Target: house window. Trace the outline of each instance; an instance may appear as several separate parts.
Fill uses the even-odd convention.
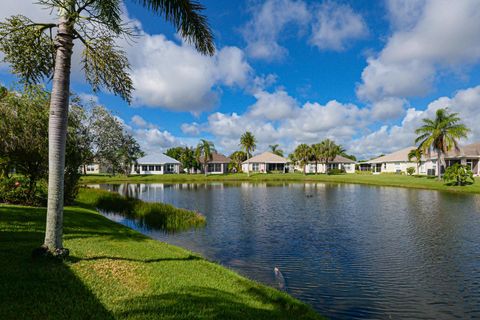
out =
[[[142,167],[142,171],[148,171],[148,166],[144,165]]]
[[[473,171],[474,166],[473,165],[473,160],[469,159],[466,160],[466,165]]]
[[[259,163],[253,163],[252,166],[252,171],[257,172],[259,171]]]
[[[223,171],[221,169],[221,164],[219,163],[210,163],[212,164],[208,164],[208,171],[211,172],[219,172]]]
[[[174,164],[165,164],[164,167],[164,171],[168,173],[173,173],[174,171]]]
[[[155,171],[162,171],[162,167],[160,165],[156,165],[158,166],[155,166]]]
[[[153,165],[149,165],[149,171],[154,171],[155,170],[155,166]]]

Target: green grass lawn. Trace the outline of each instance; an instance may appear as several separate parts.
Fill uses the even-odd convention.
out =
[[[122,183],[126,182],[133,183],[166,182],[164,183],[187,182],[199,183],[216,181],[233,182],[242,182],[246,181],[255,182],[320,182],[343,183],[350,183],[383,186],[389,186],[414,188],[440,190],[458,192],[480,193],[480,179],[476,177],[476,183],[472,185],[462,186],[449,186],[442,181],[438,181],[433,177],[420,177],[391,174],[370,175],[356,174],[330,175],[321,174],[317,175],[305,175],[298,173],[290,173],[286,174],[253,174],[249,177],[245,174],[210,175],[206,177],[203,175],[187,175],[187,174],[127,176],[111,176],[101,175],[83,176],[80,183]]]
[[[151,239],[105,218],[84,204],[74,207],[67,207],[65,211],[65,246],[70,249],[70,256],[67,261],[32,260],[31,251],[42,243],[44,235],[45,219],[45,209],[15,206],[0,206],[0,319],[321,319],[310,307],[281,292],[246,279],[219,265],[207,261],[186,250]]]

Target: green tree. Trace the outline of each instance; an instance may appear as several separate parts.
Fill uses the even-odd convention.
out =
[[[328,172],[328,166],[329,162],[333,161],[337,155],[339,155],[345,152],[345,150],[339,145],[338,145],[333,141],[329,139],[324,139],[320,144],[320,155],[321,161],[325,163],[326,171],[327,174]]]
[[[195,154],[196,154],[196,158],[198,162],[203,164],[204,172],[205,176],[209,175],[208,174],[208,164],[212,159],[213,153],[217,152],[216,151],[213,142],[203,139],[202,138],[197,146]]]
[[[252,133],[248,131],[241,136],[240,141],[240,145],[243,149],[245,152],[247,156],[247,161],[252,156],[252,152],[255,150],[256,146],[256,139]],[[249,166],[247,166],[247,175],[250,176],[250,173]]]
[[[311,144],[311,160],[313,160],[315,164],[315,174],[319,173],[318,172],[318,163],[322,161],[323,157],[322,151],[323,153],[322,145],[321,143]]]
[[[282,157],[284,156],[284,154],[283,150],[279,149],[279,144],[275,144],[273,145],[269,145],[270,150],[272,153]]]
[[[26,86],[23,91],[11,91],[5,98],[0,100],[0,118],[4,121],[0,121],[0,158],[4,160],[7,169],[15,167],[17,172],[27,177],[30,185],[28,189],[30,196],[34,196],[38,181],[46,180],[48,171],[48,115],[50,96],[44,89],[38,86]],[[79,169],[84,160],[85,152],[85,141],[86,129],[83,122],[85,113],[83,108],[73,105],[69,112],[67,132],[66,153],[64,176],[64,198],[66,203],[72,203],[77,193],[77,183],[79,179]]]
[[[174,148],[170,148],[164,153],[168,156],[179,161],[180,161],[180,159],[185,150],[183,147],[172,147]]]
[[[475,182],[473,175],[473,172],[472,172],[470,167],[456,163],[456,164],[453,165],[447,168],[443,177],[444,180],[448,182],[453,181],[454,181],[457,186],[463,186],[469,183],[472,184]]]
[[[406,170],[408,175],[411,176],[415,173],[415,168],[413,167],[408,167]]]
[[[190,173],[191,169],[197,169],[199,168],[199,164],[196,158],[194,149],[189,147],[185,147],[182,152],[178,160],[180,161],[184,169],[187,169],[187,172]]]
[[[306,166],[309,162],[311,158],[312,154],[312,150],[310,146],[306,144],[299,144],[295,150],[294,149],[295,158],[298,161],[299,165],[303,167],[303,174],[306,174]]]
[[[243,151],[234,151],[229,157],[232,161],[229,165],[229,171],[232,171],[233,168],[235,168],[236,172],[241,172],[242,170],[242,164],[246,159],[247,161],[247,154]]]
[[[47,78],[53,78],[49,122],[49,177],[46,233],[43,247],[46,252],[62,255],[68,254],[68,250],[63,250],[63,196],[65,157],[70,87],[71,58],[75,39],[80,40],[84,46],[82,63],[86,78],[95,92],[104,87],[130,103],[133,87],[129,72],[129,63],[124,52],[116,44],[116,39],[131,35],[133,28],[122,21],[122,1],[114,0],[42,0],[38,2],[59,16],[57,23],[37,23],[21,15],[10,17],[0,24],[0,51],[4,52],[4,61],[10,64],[12,72],[20,76],[25,83],[37,83]],[[154,13],[161,15],[167,20],[172,23],[182,37],[194,45],[199,52],[210,55],[214,53],[213,36],[205,18],[200,12],[204,9],[202,5],[192,0],[175,1],[171,0],[143,0],[133,2],[138,3]],[[56,31],[55,37],[50,36]]]
[[[419,168],[421,164],[423,153],[422,149],[418,148],[414,149],[412,149],[408,154],[408,160],[411,161],[413,160],[411,159],[415,159],[417,169],[416,170],[417,174],[419,174]]]
[[[37,86],[26,87],[23,92],[9,92],[0,102],[0,133],[0,158],[8,159],[8,163],[7,168],[15,167],[17,172],[27,177],[29,181],[29,197],[34,196],[38,180],[45,178],[48,171],[48,108],[49,94]]]
[[[419,144],[419,148],[425,153],[432,151],[437,152],[437,176],[440,181],[441,178],[441,163],[444,163],[444,154],[453,149],[458,150],[458,140],[462,138],[466,138],[470,130],[462,123],[457,113],[449,113],[447,108],[441,108],[436,111],[435,119],[423,118],[423,126],[422,126],[416,130],[417,137],[414,143]]]

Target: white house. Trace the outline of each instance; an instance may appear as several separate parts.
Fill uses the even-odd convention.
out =
[[[413,158],[411,162],[407,157],[411,150],[415,150],[417,147],[413,146],[411,147],[405,148],[383,156],[362,163],[362,166],[366,165],[370,165],[370,169],[374,174],[385,173],[406,173],[408,167],[414,167],[416,175],[422,173],[422,168],[420,168],[420,172],[416,172],[417,168],[417,164]],[[428,166],[424,165],[423,169],[426,170]],[[422,161],[425,162],[425,158],[422,158]],[[432,169],[429,166],[428,169]],[[425,170],[425,175],[427,172]]]
[[[365,162],[361,164],[362,169],[369,169],[375,173],[406,173],[407,168],[411,167],[415,168],[415,174],[426,175],[436,175],[437,167],[437,155],[432,153],[423,156],[420,163],[417,171],[417,165],[415,157],[410,162],[408,158],[408,153],[412,150],[416,149],[418,147],[412,146]],[[474,175],[480,175],[480,167],[479,163],[480,159],[480,143],[475,143],[458,148],[460,150],[453,150],[444,155],[445,163],[447,167],[457,163],[470,166]],[[445,169],[442,164],[441,168],[442,173]]]
[[[80,172],[83,174],[104,174],[109,172],[110,171],[107,166],[97,163],[93,163],[85,165],[84,165],[79,168]]]
[[[254,172],[265,173],[274,171],[277,172],[281,172],[285,173],[287,168],[286,164],[290,161],[285,158],[270,152],[265,152],[261,154],[253,157],[247,160],[242,163],[242,172]]]
[[[137,160],[137,164],[132,166],[131,174],[178,174],[180,171],[180,162],[164,154],[158,154],[156,155],[149,155],[141,158]]]
[[[315,162],[311,162],[307,165],[305,169],[306,173],[326,173],[328,167],[328,170],[336,169],[343,170],[347,173],[355,173],[355,161],[352,160],[339,155],[337,155],[333,160],[328,162],[328,165],[324,162],[319,162],[315,164]],[[303,171],[303,167],[298,166],[294,167],[299,171]]]

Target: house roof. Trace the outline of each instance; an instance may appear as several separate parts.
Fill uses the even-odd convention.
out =
[[[230,163],[231,161],[231,159],[222,154],[217,153],[213,153],[212,156],[212,160],[208,161],[210,163]],[[199,159],[200,162],[203,162],[204,157],[202,155]]]
[[[334,160],[329,162],[332,163],[348,163],[352,164],[356,162],[352,160],[347,158],[340,155],[338,155],[333,159]]]
[[[366,162],[367,163],[374,163],[395,162],[413,162],[408,160],[408,155],[411,150],[418,148],[414,146],[411,147],[405,148],[400,150],[371,160]]]
[[[282,157],[270,152],[265,152],[263,153],[255,156],[243,162],[244,163],[287,163],[290,161],[289,160],[283,157]]]
[[[462,146],[460,146],[458,150],[453,149],[449,151],[445,154],[445,158],[468,157],[480,157],[480,142],[476,142],[468,145]],[[436,153],[432,152],[430,156],[430,159],[436,159],[437,157]]]
[[[149,164],[153,165],[158,164],[180,164],[180,162],[175,159],[168,156],[164,154],[152,154],[141,158],[137,160],[137,163],[141,165],[144,164]]]

